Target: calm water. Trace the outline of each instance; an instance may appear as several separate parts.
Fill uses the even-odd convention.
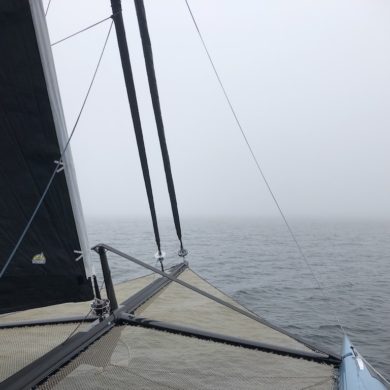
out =
[[[298,253],[284,225],[274,220],[246,219],[186,219],[182,221],[186,247],[190,253],[188,257],[191,267],[216,286],[268,320],[299,336],[318,345],[324,345],[340,353],[341,334],[337,325],[336,314],[361,353],[388,378],[390,378],[390,290],[389,286],[390,272],[390,221],[353,221],[303,220],[291,221],[294,230],[306,254],[317,277],[324,288],[324,294],[319,291],[316,282]],[[111,220],[95,219],[88,221],[91,244],[102,242],[109,244],[151,264],[156,264],[153,256],[156,251],[150,222],[146,220]],[[171,220],[162,220],[160,226],[163,247],[167,254],[166,265],[178,262],[176,254],[178,247]],[[110,255],[113,276],[116,281],[128,280],[145,272],[127,261]]]

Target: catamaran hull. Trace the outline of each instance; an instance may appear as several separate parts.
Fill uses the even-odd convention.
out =
[[[361,389],[370,390],[384,390],[390,388],[382,383],[380,379],[367,365],[363,358],[352,345],[348,337],[346,335],[343,342],[342,363],[340,367],[339,384],[339,390],[357,390]]]

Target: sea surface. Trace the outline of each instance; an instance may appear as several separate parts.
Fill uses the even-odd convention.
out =
[[[185,218],[182,222],[185,246],[189,252],[187,259],[193,269],[217,287],[269,321],[319,346],[323,345],[335,352],[340,352],[342,337],[339,322],[362,355],[388,379],[390,376],[390,220],[368,220],[297,219],[290,222],[308,260],[310,268],[301,257],[285,226],[278,220],[255,218]],[[156,249],[150,220],[145,219],[116,219],[92,218],[87,221],[91,244],[102,242],[109,244],[152,265],[156,264],[154,256]],[[167,255],[165,262],[167,267],[180,261],[177,255],[178,245],[172,220],[166,219],[159,222],[162,246]],[[125,260],[109,254],[114,282],[124,281],[146,273],[143,269]],[[98,258],[94,257],[96,268],[99,269]]]

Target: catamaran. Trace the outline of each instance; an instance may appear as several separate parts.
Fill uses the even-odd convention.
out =
[[[160,105],[151,44],[143,0],[135,0],[135,5],[149,85],[178,242],[178,264],[165,270],[140,116],[120,0],[111,0],[112,12],[104,21],[110,24],[96,68],[76,122],[69,135],[66,126],[42,0],[0,0],[0,184],[1,188],[0,207],[0,389],[304,389],[377,390],[389,388],[388,382],[359,354],[346,335],[340,355],[316,346],[270,323],[218,290],[191,269],[187,260],[188,254],[183,244],[180,220]],[[150,209],[157,248],[156,258],[161,267],[155,267],[106,244],[98,244],[91,248],[99,254],[104,283],[99,284],[92,261],[71,153],[70,143],[90,92],[110,35],[115,29],[123,73]],[[113,286],[108,258],[113,254],[149,270],[151,274]]]

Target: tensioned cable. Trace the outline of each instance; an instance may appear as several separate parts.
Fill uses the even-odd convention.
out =
[[[46,17],[49,10],[52,0],[49,0],[48,4],[45,11],[45,15]]]
[[[251,146],[234,108],[229,97],[220,77],[200,30],[188,1],[189,0],[185,0],[190,15],[198,34],[216,77],[235,120],[238,127],[241,133],[258,170],[280,214],[301,256],[309,270],[312,276],[315,280],[324,298],[328,298],[324,291],[322,285],[316,276],[311,266],[288,221],[267,179]],[[347,334],[346,333],[337,315],[334,315],[343,334]]]
[[[43,193],[34,210],[30,218],[18,240],[14,248],[8,258],[0,273],[0,279],[4,274],[5,272],[22,242],[30,227],[47,194],[56,175],[57,174],[62,163],[62,158],[67,150],[71,140],[75,132],[80,119],[87,101],[93,85],[105,51],[112,28],[113,22],[110,25],[110,26],[101,52],[99,58],[86,94],[70,135],[57,162],[54,170]]]
[[[166,140],[163,120],[162,116],[158,89],[153,58],[153,54],[146,16],[145,6],[143,0],[134,0],[142,43],[145,62],[150,92],[154,113],[159,140],[164,167],[166,179],[170,200],[173,217],[176,231],[180,244],[180,249],[178,253],[183,258],[187,255],[187,251],[183,247],[181,227],[175,189],[171,167],[168,149]]]
[[[99,25],[104,22],[112,18],[112,15],[109,16],[99,21],[80,30],[76,32],[57,41],[51,44],[51,46],[54,46],[69,39],[82,33],[94,27]]]

